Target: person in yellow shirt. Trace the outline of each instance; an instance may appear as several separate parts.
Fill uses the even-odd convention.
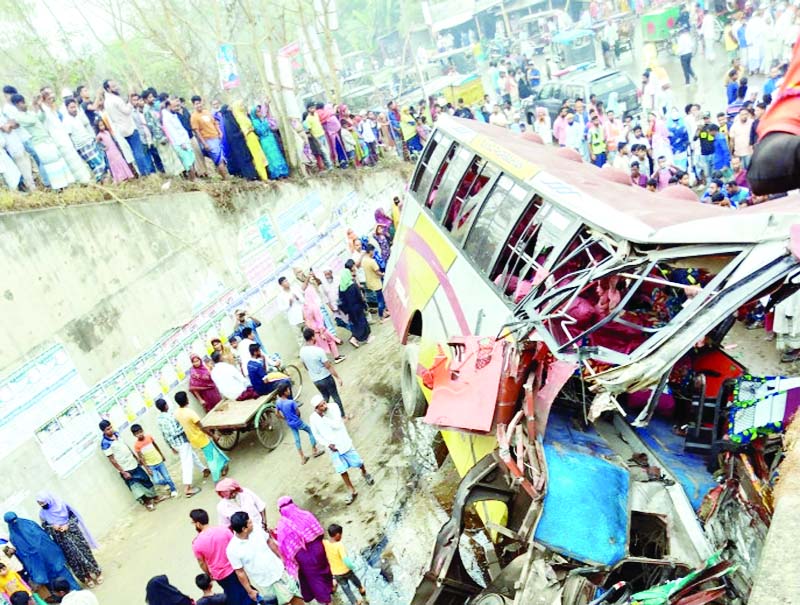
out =
[[[385,301],[382,290],[382,283],[383,273],[374,257],[375,253],[375,246],[367,243],[366,250],[361,258],[360,267],[364,270],[366,289],[374,293],[376,298],[378,307],[378,315],[382,322],[391,316],[386,310]]]
[[[213,434],[201,425],[201,420],[197,413],[188,407],[188,394],[184,391],[178,391],[173,398],[179,407],[173,414],[183,428],[190,445],[194,448],[202,450],[210,470],[212,478],[215,483],[222,477],[228,474],[229,466],[229,459],[218,447],[213,439]]]
[[[316,155],[319,155],[323,160],[325,168],[328,170],[332,169],[332,165],[330,157],[328,140],[327,139],[319,117],[316,112],[317,108],[317,104],[311,103],[307,107],[307,114],[304,120],[304,125],[311,138],[313,138],[316,144],[311,143],[312,152]]]
[[[337,524],[331,524],[328,528],[328,534],[330,539],[323,542],[326,555],[334,580],[340,586],[352,605],[361,605],[365,602],[366,591],[353,570],[353,563],[349,558],[345,547],[342,541],[343,528]],[[357,599],[350,585],[351,583],[358,591],[362,598]]]
[[[26,592],[29,596],[31,594],[31,590],[27,584],[18,573],[10,568],[4,563],[0,561],[0,594],[4,593],[9,596],[15,592],[20,591]]]

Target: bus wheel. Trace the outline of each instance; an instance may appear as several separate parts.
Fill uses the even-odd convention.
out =
[[[427,401],[421,388],[417,377],[418,355],[418,345],[414,344],[407,344],[404,348],[404,357],[403,368],[401,378],[401,386],[404,410],[408,417],[415,418],[424,415],[427,405]]]

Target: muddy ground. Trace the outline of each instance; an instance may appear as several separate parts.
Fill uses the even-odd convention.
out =
[[[427,563],[435,534],[446,517],[438,502],[458,484],[454,470],[449,464],[434,474],[435,462],[427,445],[434,432],[415,429],[413,438],[408,438],[405,419],[400,415],[399,365],[401,348],[390,325],[373,325],[374,341],[356,350],[346,344],[342,348],[348,359],[336,367],[345,382],[341,391],[347,412],[355,415],[348,425],[356,447],[377,482],[370,488],[352,473],[359,495],[352,506],[344,505],[346,490],[326,455],[312,460],[302,467],[289,431],[277,449],[268,453],[249,432],[231,454],[231,476],[266,500],[269,526],[274,527],[278,515],[275,502],[282,495],[291,495],[297,504],[314,512],[325,526],[336,521],[344,527],[344,541],[350,550],[360,554],[360,576],[366,577],[372,605],[408,603],[421,571]],[[202,483],[203,492],[190,499],[182,497],[161,503],[153,514],[138,508],[122,516],[114,534],[106,537],[98,554],[107,581],[94,591],[101,603],[144,603],[144,586],[151,576],[166,573],[172,582],[192,597],[200,596],[194,585],[194,577],[200,571],[190,549],[194,531],[187,513],[198,506],[208,510],[214,523],[217,499],[210,479]],[[306,389],[300,399],[307,402],[316,391],[306,377]],[[174,458],[168,461],[173,478],[180,476],[178,460]],[[307,419],[310,409],[302,407],[303,416]],[[393,583],[387,583],[384,577],[392,577]]]
[[[401,348],[389,324],[374,326],[375,341],[357,350],[344,346],[348,359],[337,367],[344,381],[343,399],[348,412],[355,415],[348,425],[354,442],[377,482],[372,488],[357,479],[358,498],[351,507],[344,504],[345,491],[326,455],[301,466],[289,432],[276,450],[267,453],[250,433],[242,439],[232,454],[231,476],[255,491],[268,502],[268,521],[273,527],[278,514],[274,502],[285,493],[317,515],[324,526],[335,521],[344,527],[344,539],[351,552],[358,553],[359,575],[365,579],[373,605],[399,605],[408,603],[429,559],[435,536],[447,513],[458,478],[448,461],[438,470],[430,446],[434,434],[418,423],[409,425],[400,412],[399,372]],[[193,581],[199,570],[190,549],[194,531],[187,514],[193,507],[207,508],[214,520],[217,498],[210,480],[202,483],[203,492],[191,499],[180,498],[163,502],[153,514],[138,508],[123,516],[115,533],[106,537],[97,556],[105,570],[106,583],[94,590],[101,603],[143,603],[145,585],[150,576],[164,573],[187,594],[198,597]],[[747,331],[738,323],[725,340],[726,351],[747,364],[755,374],[797,374],[798,367],[779,363],[773,342],[768,341],[763,330]],[[174,478],[180,476],[176,458],[168,461]],[[315,390],[307,385],[301,400],[307,402]],[[307,419],[309,411],[305,406],[302,412]]]

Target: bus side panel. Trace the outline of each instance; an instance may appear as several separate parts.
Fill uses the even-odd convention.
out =
[[[384,288],[384,292],[395,329],[405,344],[408,333],[408,329],[414,313],[418,310],[424,314],[432,312],[427,308],[441,282],[447,279],[447,271],[456,259],[456,253],[452,246],[440,233],[428,217],[421,212],[417,212],[415,217],[404,211],[401,227],[397,235],[397,240],[393,248],[393,263]],[[446,339],[447,335],[440,334],[438,340]],[[409,226],[408,219],[414,219],[414,223]]]

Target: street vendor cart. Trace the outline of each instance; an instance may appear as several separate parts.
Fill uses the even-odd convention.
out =
[[[232,450],[238,443],[242,433],[254,430],[261,445],[268,450],[273,450],[282,442],[284,434],[284,422],[277,416],[275,401],[277,391],[273,390],[270,394],[254,399],[242,401],[223,400],[212,409],[201,421],[202,426],[212,431],[219,447],[226,451]],[[296,365],[281,366],[280,371],[287,375],[292,385],[292,396],[296,401],[302,392],[302,375]]]

